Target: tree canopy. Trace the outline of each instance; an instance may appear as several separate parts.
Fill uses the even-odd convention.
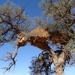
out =
[[[52,31],[56,31],[57,30],[63,32],[63,37],[64,35],[68,40],[68,37],[70,41],[73,40],[72,43],[74,41],[75,37],[75,13],[73,9],[75,9],[75,4],[74,0],[41,0],[41,2],[39,4],[40,8],[43,10],[43,14],[46,16],[47,22],[41,21],[40,23],[38,20],[36,20],[37,24],[40,24],[38,25],[42,27],[49,28],[47,29],[51,32]],[[52,22],[50,22],[50,19],[52,19]],[[42,22],[44,23],[42,24],[41,25]],[[58,32],[57,33],[58,35]],[[65,32],[65,35],[64,34]]]
[[[32,24],[29,17],[28,16],[25,12],[25,10],[24,12],[25,7],[20,7],[9,1],[5,1],[7,2],[5,3],[1,6],[0,7],[0,45],[5,44],[3,43],[9,42],[16,39],[17,38],[17,34],[21,31],[23,31],[27,32],[28,30],[28,26],[29,28],[30,24]]]
[[[45,16],[45,20],[39,20],[39,18],[36,19],[36,24],[41,27],[44,28],[48,29],[49,33],[51,33],[49,45],[51,47],[52,45],[56,46],[56,48],[55,53],[60,57],[62,56],[61,61],[63,57],[62,55],[62,53],[61,51],[65,51],[66,53],[66,55],[65,57],[70,58],[68,57],[67,56],[69,55],[68,50],[71,54],[71,57],[69,62],[67,61],[65,61],[65,67],[67,63],[68,64],[71,65],[75,64],[75,10],[74,12],[75,6],[75,1],[73,0],[41,0],[41,2],[39,4],[40,7],[43,11],[43,15]],[[39,57],[41,56],[38,56],[35,60],[35,57],[33,61],[32,59],[32,66],[30,67],[32,75],[38,75],[36,74],[40,72],[41,74],[39,75],[43,75],[43,71],[45,75],[49,75],[51,74],[50,72],[54,73],[55,72],[54,68],[53,70],[49,68],[51,68],[51,64],[49,64],[49,63],[51,59],[47,58],[46,63],[44,66],[45,60],[45,58],[43,53],[41,54],[42,56],[40,61]],[[58,74],[55,75],[60,75],[60,73]],[[39,62],[39,66],[37,65]],[[62,73],[61,75],[64,75]],[[45,68],[43,67],[46,66]],[[58,59],[60,59],[59,57]],[[47,63],[48,61],[48,65]],[[50,21],[51,20],[53,21]],[[62,37],[63,36],[65,37]],[[55,66],[55,63],[54,64]]]
[[[6,60],[2,59],[0,60],[9,61],[7,60],[12,60],[12,62],[10,63],[8,68],[5,69],[8,70],[16,63],[15,58],[17,56],[18,50],[19,47],[24,46],[28,43],[32,43],[30,44],[39,48],[44,51],[37,57],[33,60],[32,61],[32,66],[30,68],[32,71],[32,75],[37,75],[37,72],[40,72],[42,75],[42,72],[45,72],[46,75],[51,74],[51,72],[56,72],[56,75],[63,75],[63,71],[66,64],[66,63],[71,65],[75,63],[75,13],[73,9],[75,9],[75,0],[41,0],[41,2],[39,4],[40,7],[43,11],[43,15],[45,18],[45,20],[37,18],[35,20],[36,24],[36,28],[30,31],[28,30],[31,29],[30,25],[33,25],[31,20],[27,15],[24,10],[25,9],[18,6],[17,6],[13,3],[8,1],[2,6],[0,6],[0,45],[4,45],[2,44],[9,42],[13,40],[16,40],[17,42],[16,44],[17,46],[15,51],[14,54],[12,52],[8,52],[8,57],[7,56]],[[52,63],[54,63],[55,68],[54,70],[52,69],[51,68]],[[56,48],[56,50],[53,49],[52,46],[55,46]],[[52,22],[50,21],[51,19],[52,21]],[[8,58],[9,56],[11,58]]]

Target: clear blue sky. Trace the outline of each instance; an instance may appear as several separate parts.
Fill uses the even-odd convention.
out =
[[[17,58],[17,62],[15,68],[12,68],[9,72],[5,73],[4,72],[3,74],[4,70],[0,69],[0,75],[29,75],[29,71],[30,71],[28,67],[30,66],[30,62],[32,57],[35,56],[37,56],[41,51],[41,50],[37,48],[30,45],[26,45],[28,46],[22,47],[20,48],[18,54]],[[37,16],[41,16],[42,14],[41,10],[39,9],[38,4],[40,0],[10,0],[12,1],[16,4],[20,6],[25,6],[23,5],[27,4],[26,9],[25,9],[29,16],[33,18],[33,17]],[[15,49],[11,46],[13,45],[5,44],[4,46],[0,48],[0,57],[4,55],[5,53],[5,52],[9,51],[13,51]],[[75,67],[69,67],[65,68],[65,74],[63,75],[75,75]],[[0,60],[0,68],[1,68],[8,65],[9,61],[8,63],[1,62]],[[0,6],[1,5],[7,0],[1,0],[0,2]]]

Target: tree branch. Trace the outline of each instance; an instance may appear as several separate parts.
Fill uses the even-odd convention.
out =
[[[8,67],[7,67],[2,68],[6,70],[4,71],[9,71],[12,67],[12,66],[16,65],[16,60],[15,59],[17,55],[18,51],[18,48],[20,47],[17,46],[14,52],[7,52],[7,56],[5,56],[2,58],[0,60],[7,62],[7,61],[11,61]]]

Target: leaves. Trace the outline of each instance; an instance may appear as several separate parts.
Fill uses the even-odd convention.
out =
[[[0,7],[0,36],[2,36],[2,41],[0,43],[4,43],[9,42],[13,40],[16,40],[17,38],[17,34],[21,31],[28,31],[28,29],[31,24],[31,19],[26,15],[28,14],[24,13],[24,8],[22,8],[16,5],[12,2],[8,1],[6,1],[6,3],[1,6]]]

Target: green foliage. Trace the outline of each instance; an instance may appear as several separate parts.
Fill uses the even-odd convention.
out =
[[[72,13],[72,11],[75,11],[71,9],[75,7],[75,2],[74,2],[75,0],[41,0],[41,2],[39,3],[40,8],[43,10],[43,14],[45,15],[48,21],[48,24],[51,25],[50,28],[52,29],[52,28],[55,28],[56,27],[58,29],[60,28],[61,29],[61,28],[67,31],[67,32],[71,32],[75,30],[75,28],[73,28],[73,25],[75,26],[74,24],[75,23],[75,13]],[[54,24],[54,25],[51,25],[51,23],[49,21],[52,17],[53,21],[52,24]],[[55,26],[53,27],[53,26]],[[68,34],[70,34],[68,33]],[[73,29],[72,29],[73,28]]]
[[[72,60],[71,58],[70,64],[74,64],[75,62],[75,12],[73,13],[71,12],[75,11],[72,9],[75,8],[75,0],[41,0],[40,4],[39,2],[39,7],[43,10],[43,14],[46,16],[47,22],[46,21],[43,25],[44,28],[44,26],[50,30],[48,31],[53,31],[58,30],[62,31],[61,30],[65,32],[67,35],[65,37],[68,35],[70,38],[70,39],[67,44],[68,45],[64,45],[64,47],[62,44],[62,50],[64,51],[69,50],[70,51],[72,55]],[[53,20],[54,21],[50,22],[51,18]],[[39,26],[41,26],[42,27],[40,23]]]
[[[0,36],[4,37],[0,40],[0,43],[10,42],[11,40],[15,40],[17,38],[17,34],[21,31],[29,32],[27,31],[29,31],[29,27],[32,23],[31,20],[32,19],[28,17],[24,10],[24,8],[22,8],[16,5],[12,2],[8,1],[7,1],[1,6],[0,7]]]
[[[69,40],[68,44],[65,46],[63,46],[63,50],[66,51],[70,50],[69,51],[71,52],[71,56],[72,56],[70,61],[69,64],[70,65],[75,65],[75,40],[71,40],[73,39]]]
[[[60,53],[58,54],[59,56],[62,51],[61,50],[65,51],[69,50],[71,53],[73,58],[70,60],[74,61],[71,63],[74,63],[75,57],[75,13],[72,13],[72,9],[75,8],[75,0],[41,0],[41,2],[39,4],[40,7],[43,11],[44,16],[45,14],[45,20],[41,20],[40,18],[36,18],[36,22],[37,27],[41,27],[47,29],[48,29],[49,35],[50,33],[49,39],[45,41],[46,44],[50,46],[51,46],[51,44],[57,47],[59,46],[61,47],[60,49],[61,52],[58,51],[60,50],[56,50],[57,51]],[[33,28],[30,26],[36,23],[34,23],[33,23],[31,18],[29,18],[29,16],[25,13],[24,8],[22,8],[16,5],[12,2],[11,2],[8,0],[6,3],[1,6],[0,7],[0,45],[4,45],[3,44],[8,42],[12,42],[12,41],[17,39],[17,36],[21,31],[26,32],[31,31],[29,30]],[[45,60],[44,61],[44,56],[42,61],[41,59],[39,62],[39,65],[35,65],[38,63],[36,63],[38,58],[36,58],[36,59],[32,61],[32,66],[31,68],[33,72],[36,72],[39,69],[43,71],[46,71],[47,67],[50,71],[51,73],[50,67],[51,69],[51,65],[53,62],[51,58],[51,62],[49,58],[47,59],[49,60]],[[58,36],[58,32],[57,34],[53,33],[54,37],[52,36],[52,32],[56,31],[56,30],[61,33]],[[62,39],[64,42],[67,42],[66,45],[63,46],[61,43]],[[35,42],[36,38],[35,41],[32,36],[31,38],[33,43],[34,42]],[[16,52],[15,57],[9,59],[14,60],[17,54]],[[31,33],[35,32],[34,33],[36,34],[37,31],[32,31]],[[10,55],[9,57],[13,55],[14,54],[8,53]],[[52,41],[56,41],[57,42],[53,44]],[[43,61],[42,65],[40,65],[40,62]],[[65,38],[65,37],[69,39],[66,41]],[[25,36],[23,40],[25,43]],[[35,71],[34,67],[35,68],[36,66],[36,71]],[[38,44],[38,42],[37,40],[36,44]],[[49,21],[52,19],[52,22]],[[55,38],[52,40],[50,39]],[[67,34],[64,34],[65,32]],[[64,64],[66,62],[65,60]],[[10,66],[9,70],[11,68]],[[41,39],[38,39],[38,41],[39,40]],[[38,33],[37,35],[39,35]],[[36,37],[38,38],[38,36]],[[61,40],[60,38],[61,36]],[[59,49],[58,47],[57,49]],[[63,36],[64,35],[64,38]]]
[[[66,11],[67,13],[68,9],[67,11],[68,7],[72,7],[70,8],[74,7],[75,3],[74,2],[73,4],[74,0],[41,0],[41,2],[39,4],[40,8],[44,9],[43,10],[43,12],[46,16],[47,14],[47,17],[52,17],[57,15],[58,14],[62,15],[62,17],[65,13]],[[68,15],[69,15],[69,13],[65,14]]]

